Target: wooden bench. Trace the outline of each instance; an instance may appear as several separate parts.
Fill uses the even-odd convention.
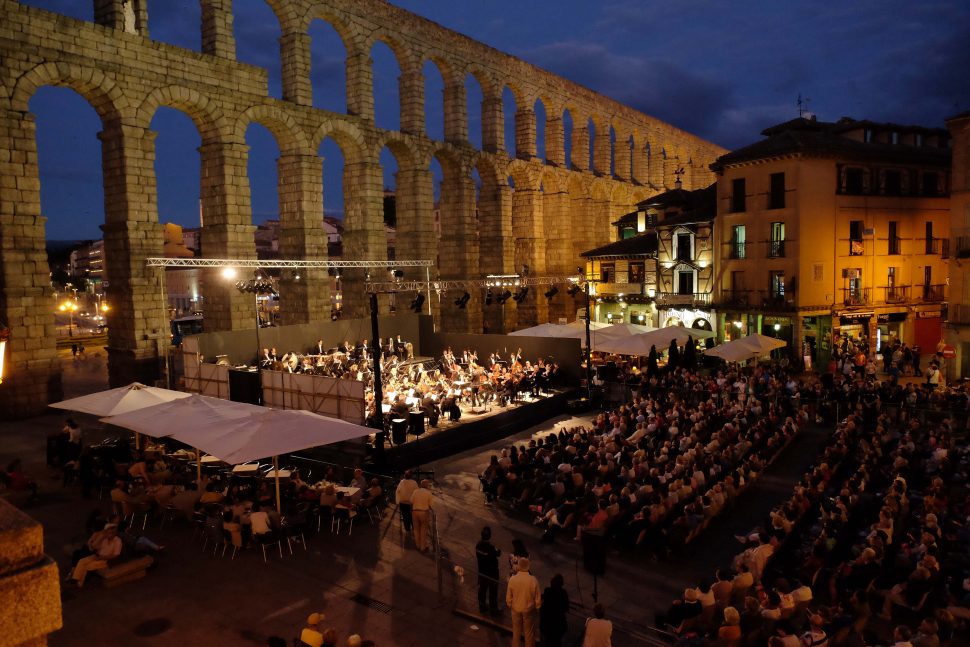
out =
[[[148,569],[154,562],[154,558],[147,555],[138,557],[121,562],[107,568],[92,572],[102,579],[102,584],[107,588],[111,588],[143,578],[146,574]]]

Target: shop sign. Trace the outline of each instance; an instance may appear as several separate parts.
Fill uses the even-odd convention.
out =
[[[945,345],[942,350],[942,354],[945,359],[954,359],[956,356],[955,347],[951,345]]]
[[[862,313],[848,313],[840,315],[840,323],[843,325],[859,324],[867,322],[872,318],[873,314],[872,312],[866,312]]]
[[[879,324],[905,322],[908,315],[906,312],[899,312],[897,313],[892,313],[878,314],[877,319]]]
[[[917,312],[917,318],[923,319],[930,318],[941,318],[942,314],[941,310],[935,310],[923,311]]]

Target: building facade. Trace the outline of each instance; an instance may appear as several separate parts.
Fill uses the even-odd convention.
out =
[[[659,327],[677,325],[711,330],[716,317],[711,309],[714,286],[715,265],[714,223],[716,215],[716,186],[712,185],[704,189],[689,191],[678,187],[638,203],[637,210],[625,215],[615,222],[617,241],[583,253],[586,263],[586,276],[593,278],[593,293],[596,297],[594,315],[596,321],[608,323],[626,322]]]
[[[950,194],[951,253],[949,279],[948,317],[945,325],[946,357],[944,364],[944,374],[948,380],[970,377],[970,276],[970,176],[970,110],[949,119],[947,123],[952,139],[952,168]]]
[[[764,130],[765,139],[718,158],[712,168],[718,175],[716,235],[721,259],[716,275],[719,332],[725,339],[757,332],[787,340],[792,354],[811,363],[828,362],[833,343],[845,336],[875,339],[874,349],[889,337],[920,348],[924,354],[934,352],[941,338],[950,248],[949,197],[950,139],[946,130],[882,124],[845,118],[833,124],[800,118]]]

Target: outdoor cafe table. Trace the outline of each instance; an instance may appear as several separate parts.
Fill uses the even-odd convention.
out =
[[[336,494],[341,492],[347,497],[352,497],[356,495],[360,492],[360,488],[348,486],[341,486],[323,481],[321,481],[312,486],[316,491],[324,490],[327,486],[332,485]]]

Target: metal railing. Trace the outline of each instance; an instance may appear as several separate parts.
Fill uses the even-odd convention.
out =
[[[771,240],[769,243],[769,257],[774,258],[781,258],[785,257],[785,240]]]
[[[746,258],[746,242],[732,240],[729,243],[729,255],[731,259],[741,260]]]
[[[966,258],[970,257],[970,235],[962,235],[954,238],[954,256],[957,258]]]
[[[930,302],[940,302],[945,300],[945,284],[924,284],[922,287],[921,297],[923,301]]]
[[[950,324],[961,324],[965,325],[970,324],[970,304],[960,304],[950,303],[948,310],[948,315],[947,319]]]
[[[712,301],[712,296],[711,292],[682,294],[675,292],[658,292],[656,296],[656,301],[658,305],[709,305]]]
[[[888,244],[887,253],[890,255],[897,255],[901,254],[901,238],[897,237],[893,238],[888,238]]]
[[[850,289],[852,288],[843,288],[843,301],[846,306],[860,305],[867,305],[871,303],[871,288],[865,287],[867,288]]]
[[[730,290],[722,290],[719,302],[724,305],[732,306],[744,306],[748,305],[751,298],[752,291],[743,289],[734,289]]]
[[[905,303],[909,298],[909,294],[910,286],[886,286],[882,288],[884,291],[884,303]]]
[[[436,552],[439,579],[439,595],[442,600],[451,602],[453,614],[468,618],[480,625],[490,626],[505,633],[511,633],[511,619],[509,611],[504,604],[508,578],[495,578],[478,573],[474,556],[465,557],[451,554],[444,548]],[[632,618],[619,617],[608,611],[607,619],[613,623],[612,644],[616,647],[647,645],[655,647],[667,647],[676,640],[676,636],[658,628],[643,624]],[[566,589],[570,596],[570,607],[566,615],[567,631],[561,644],[571,647],[579,647],[583,641],[586,619],[592,617],[592,600],[582,596],[581,584],[578,576],[567,578]],[[499,614],[493,615],[479,613],[479,581],[494,584],[498,591]],[[540,638],[541,630],[538,611],[535,618],[536,638]],[[540,589],[544,589],[548,582],[540,581]],[[581,603],[586,601],[590,606]]]

